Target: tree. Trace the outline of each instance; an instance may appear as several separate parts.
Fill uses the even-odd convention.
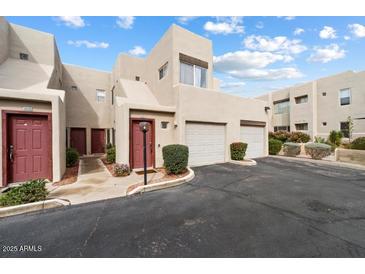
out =
[[[350,116],[349,115],[347,119],[348,125],[348,131],[349,139],[349,143],[351,143],[352,135],[354,127],[354,123],[352,117]]]

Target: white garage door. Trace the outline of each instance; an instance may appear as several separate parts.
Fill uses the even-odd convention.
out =
[[[240,136],[241,142],[247,143],[248,145],[245,158],[253,158],[262,157],[266,154],[264,152],[265,144],[265,128],[263,127],[247,126],[241,126],[240,131]]]
[[[224,162],[225,158],[225,126],[216,124],[199,123],[187,122],[186,125],[186,133],[185,131],[186,144],[189,148],[189,166],[205,165]]]

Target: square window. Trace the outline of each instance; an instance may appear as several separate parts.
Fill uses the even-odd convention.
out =
[[[77,86],[73,85],[72,87],[71,85],[71,90],[74,91],[78,90],[77,89]]]
[[[19,56],[20,59],[23,60],[28,60],[29,56],[28,54],[24,53],[20,53]]]
[[[326,96],[326,92],[322,92],[322,96]]]
[[[135,79],[136,81],[140,81],[140,76],[136,76]]]
[[[163,129],[167,129],[169,122],[165,121],[162,121],[161,124],[161,128]]]
[[[322,122],[322,124],[323,126],[327,126],[327,122]]]
[[[106,94],[105,90],[97,89],[96,92],[96,101],[99,102],[104,102],[105,100]]]

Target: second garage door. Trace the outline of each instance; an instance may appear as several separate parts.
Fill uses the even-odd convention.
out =
[[[240,131],[240,137],[241,141],[248,144],[247,150],[246,153],[246,158],[254,158],[261,157],[265,156],[265,127],[251,126],[241,126]]]
[[[189,148],[189,166],[205,165],[217,163],[221,163],[225,161],[225,125],[220,124],[198,123],[190,122],[186,122],[186,143]]]

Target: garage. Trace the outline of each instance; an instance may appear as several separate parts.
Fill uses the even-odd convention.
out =
[[[253,158],[264,157],[265,155],[265,123],[263,122],[245,121],[246,122],[241,122],[240,133],[240,138],[241,142],[247,143],[248,145],[246,153],[246,158]]]
[[[206,165],[218,163],[221,163],[225,161],[225,125],[223,124],[204,123],[192,122],[187,122],[186,125],[185,136],[186,144],[189,148],[189,165],[191,166]]]

